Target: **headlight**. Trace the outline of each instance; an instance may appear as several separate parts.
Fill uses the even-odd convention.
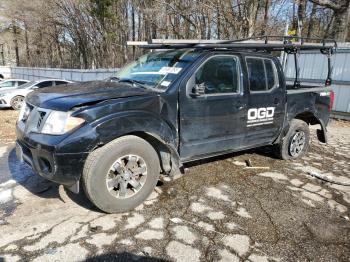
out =
[[[18,118],[18,122],[19,121],[25,120],[28,117],[30,109],[26,103],[24,101],[23,104],[22,104]]]
[[[0,94],[0,97],[3,97],[7,94]]]
[[[77,117],[75,117],[71,116],[71,112],[52,111],[47,118],[41,131],[41,133],[55,135],[60,135],[65,133],[82,125],[85,121],[84,119]]]

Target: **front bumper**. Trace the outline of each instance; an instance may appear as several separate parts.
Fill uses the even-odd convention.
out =
[[[0,97],[0,108],[6,108],[11,107],[9,99],[8,99],[5,97]]]
[[[38,174],[44,178],[67,187],[75,187],[81,176],[86,158],[88,153],[57,153],[54,145],[48,145],[41,142],[43,141],[34,140],[28,136],[24,136],[24,134],[17,126],[16,130],[17,134],[16,147],[16,155],[19,160],[26,163]]]

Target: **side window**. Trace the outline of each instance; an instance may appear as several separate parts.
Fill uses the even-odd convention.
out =
[[[7,81],[5,82],[0,84],[0,87],[14,87],[16,83],[15,81]]]
[[[41,88],[48,87],[53,85],[53,82],[51,81],[42,81],[44,82],[39,82],[41,83],[35,85],[39,88]]]
[[[195,84],[203,86],[205,90],[205,94],[231,93],[239,91],[239,70],[238,59],[233,56],[216,56],[206,61],[195,74]]]
[[[264,66],[263,59],[252,58],[248,58],[246,59],[248,70],[248,75],[249,81],[250,91],[265,91],[266,89],[266,79]]]
[[[277,81],[276,81],[277,79],[275,71],[275,67],[272,61],[273,60],[268,59],[264,59],[266,73],[267,83],[267,88],[268,90],[272,89],[275,85]]]
[[[56,86],[59,85],[67,84],[67,82],[63,81],[55,81],[55,84]]]
[[[276,85],[277,81],[277,77],[275,67],[272,60],[268,59],[256,58],[247,57],[246,60],[248,70],[248,74],[250,91],[254,92],[265,91],[272,89]]]
[[[22,85],[28,82],[22,81],[18,81],[18,86]]]

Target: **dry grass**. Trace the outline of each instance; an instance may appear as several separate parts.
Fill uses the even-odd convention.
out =
[[[15,140],[15,126],[19,111],[17,111],[10,109],[0,109],[0,142],[11,142]]]

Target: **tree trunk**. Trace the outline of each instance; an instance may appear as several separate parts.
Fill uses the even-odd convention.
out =
[[[217,2],[216,9],[216,19],[217,19],[216,23],[217,31],[217,39],[220,39],[221,37],[221,30],[220,32],[221,27],[220,12],[219,5]]]
[[[256,25],[258,14],[260,7],[260,1],[253,0],[249,7],[248,24],[249,27],[248,32],[248,37],[253,37],[251,36],[255,35],[256,27]]]
[[[313,2],[312,4],[312,11],[311,11],[309,23],[307,32],[307,36],[309,39],[312,35],[313,28],[314,24],[314,22],[316,11],[316,6]]]
[[[266,30],[268,27],[268,18],[269,4],[269,0],[265,0],[264,13],[264,19],[263,24],[261,30],[261,34],[262,36],[266,34]]]
[[[24,23],[25,38],[26,54],[26,65],[29,66],[30,64],[30,56],[29,43],[28,36],[27,25],[28,24]]]
[[[304,0],[299,0],[298,3],[298,11],[297,13],[298,17],[298,21],[297,36],[302,36],[303,29],[305,17],[306,1]]]
[[[350,0],[340,0],[336,1],[326,0],[309,0],[312,2],[316,4],[333,10],[333,19],[332,28],[330,36],[335,39],[339,41],[347,41],[349,23],[350,19]]]
[[[16,62],[16,66],[19,66],[20,65],[19,54],[18,40],[17,37],[17,25],[16,27],[14,20],[13,22],[13,30],[14,40],[15,50]]]
[[[350,14],[349,9],[349,2],[346,8],[344,5],[344,7],[338,10],[334,10],[334,18],[333,23],[331,37],[339,41],[344,42],[347,40],[349,23],[349,16]]]

